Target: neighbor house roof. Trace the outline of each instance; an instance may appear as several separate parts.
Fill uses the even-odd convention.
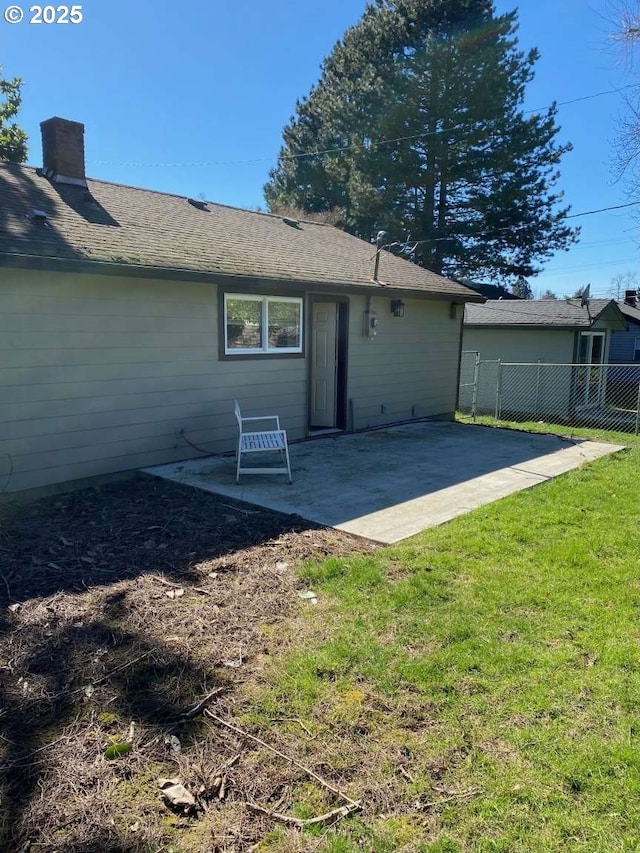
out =
[[[529,327],[571,329],[589,328],[598,320],[610,320],[621,329],[627,328],[625,322],[615,301],[610,299],[589,299],[585,306],[580,299],[556,300],[490,300],[481,305],[468,304],[465,308],[464,326],[481,327]]]
[[[618,305],[619,309],[626,319],[636,324],[640,324],[640,308],[632,306],[623,302],[619,302]]]
[[[474,291],[383,250],[377,282],[373,282],[375,246],[329,225],[301,221],[288,224],[282,217],[211,203],[190,203],[186,197],[88,179],[86,187],[53,182],[36,168],[3,163],[0,167],[0,261],[5,264],[73,268],[126,268],[123,272],[162,271],[174,278],[205,275],[311,283],[321,286],[356,287],[374,291],[395,290],[417,292],[429,296],[459,300],[481,299]]]

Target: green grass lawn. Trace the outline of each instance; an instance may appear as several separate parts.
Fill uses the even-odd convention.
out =
[[[458,851],[640,851],[640,442],[633,437],[599,433],[597,438],[623,439],[629,449],[475,511],[395,546],[365,557],[329,559],[306,567],[303,579],[319,597],[318,606],[308,606],[265,674],[266,685],[255,692],[243,721],[266,733],[274,719],[289,718],[288,748],[364,803],[362,813],[325,830],[308,831],[294,841],[290,831],[276,829],[256,848],[261,851],[313,850],[324,853],[413,851],[447,853]],[[294,791],[293,812],[304,817],[336,804],[310,783]]]
[[[629,432],[620,432],[611,430],[565,424],[561,425],[541,420],[535,421],[520,421],[496,420],[492,415],[479,415],[473,418],[469,415],[458,413],[455,419],[462,423],[473,423],[495,427],[506,428],[529,432],[550,433],[574,438],[610,442],[626,445],[636,444],[640,440],[640,436],[636,436]]]

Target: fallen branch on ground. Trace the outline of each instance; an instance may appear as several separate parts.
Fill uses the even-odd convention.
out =
[[[198,802],[206,813],[209,809],[209,802],[216,799],[220,801],[224,801],[229,789],[229,782],[228,771],[238,762],[243,753],[239,753],[234,756],[223,763],[214,775],[213,781],[209,784],[205,778],[201,767],[194,767],[198,772],[202,781],[196,796]]]
[[[183,589],[184,585],[171,582],[159,576],[153,575],[153,579],[159,582],[164,585],[169,587],[173,589]],[[212,594],[211,591],[205,588],[197,586],[188,586],[185,588],[208,596]]]
[[[165,737],[173,733],[182,725],[192,720],[206,709],[207,704],[219,695],[227,691],[232,689],[232,685],[225,685],[211,691],[191,709],[182,714],[165,728]],[[157,735],[143,745],[147,749],[156,744],[160,739],[162,735]]]
[[[317,817],[306,819],[299,818],[266,809],[250,801],[247,801],[247,806],[251,812],[263,815],[282,823],[292,826],[303,828],[331,823],[348,816],[361,808],[360,803],[355,802],[352,804],[339,807]]]
[[[317,736],[312,733],[309,729],[299,718],[295,717],[274,717],[271,722],[294,722],[298,724],[303,730],[311,739],[315,739]]]
[[[294,765],[319,782],[322,786],[343,799],[352,807],[360,807],[360,803],[354,800],[348,796],[312,770],[291,757],[283,753],[261,739],[241,729],[212,713],[209,709],[205,709],[204,714],[214,720],[219,724],[240,736],[256,743],[264,747],[288,762]]]
[[[249,511],[251,510],[242,509],[238,507],[224,503],[220,503],[220,505],[240,513],[247,515],[255,515],[260,513],[260,510],[255,510]]]
[[[74,735],[70,735],[64,735],[51,742],[31,751],[29,760],[19,757],[5,766],[0,766],[0,772],[6,772],[24,768],[35,767],[48,759],[33,759],[32,757],[56,746],[63,742],[68,742],[72,739]]]
[[[211,691],[191,709],[180,716],[179,721],[180,723],[188,721],[194,718],[204,711],[206,707],[214,698],[231,689],[229,686],[222,686]]]
[[[418,805],[420,809],[434,808],[435,807],[453,801],[462,801],[473,797],[480,793],[480,788],[472,788],[465,792],[461,792],[429,802],[423,803],[419,803]]]
[[[55,694],[39,696],[29,697],[24,701],[24,706],[46,702],[52,702],[62,698],[74,696],[83,693],[86,689],[87,685],[71,690],[62,690]],[[142,660],[150,656],[151,652],[149,651],[137,657],[118,666],[99,678],[87,683],[94,687],[100,685],[115,675],[133,666]]]

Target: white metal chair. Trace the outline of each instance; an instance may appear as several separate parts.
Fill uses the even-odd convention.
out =
[[[234,407],[235,416],[238,423],[239,433],[237,449],[237,460],[236,483],[239,483],[240,473],[257,474],[288,474],[288,483],[292,482],[288,447],[286,431],[281,429],[278,416],[243,417],[238,401],[234,400]],[[242,454],[266,453],[279,453],[283,464],[279,467],[242,467]],[[257,421],[275,421],[276,429],[260,431],[245,431],[245,423]]]

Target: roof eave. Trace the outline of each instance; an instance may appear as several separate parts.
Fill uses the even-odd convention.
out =
[[[15,253],[0,253],[0,266],[22,269],[69,272],[179,281],[186,281],[206,283],[227,282],[231,284],[253,284],[269,282],[290,284],[295,287],[325,291],[344,291],[391,296],[411,293],[412,298],[424,298],[459,302],[485,302],[485,298],[469,290],[469,294],[457,291],[431,290],[425,287],[413,287],[409,285],[396,286],[381,282],[365,281],[361,283],[345,282],[330,282],[304,279],[284,278],[262,275],[250,275],[204,270],[121,263],[84,258],[57,258],[46,256]]]
[[[610,324],[609,328],[613,331],[628,331],[627,319],[616,302],[612,299],[593,319],[593,323],[602,320]]]
[[[564,331],[573,331],[579,329],[586,329],[590,328],[590,323],[561,325],[557,324],[509,323],[481,323],[469,322],[465,320],[464,325],[467,328],[507,329],[553,330]]]

